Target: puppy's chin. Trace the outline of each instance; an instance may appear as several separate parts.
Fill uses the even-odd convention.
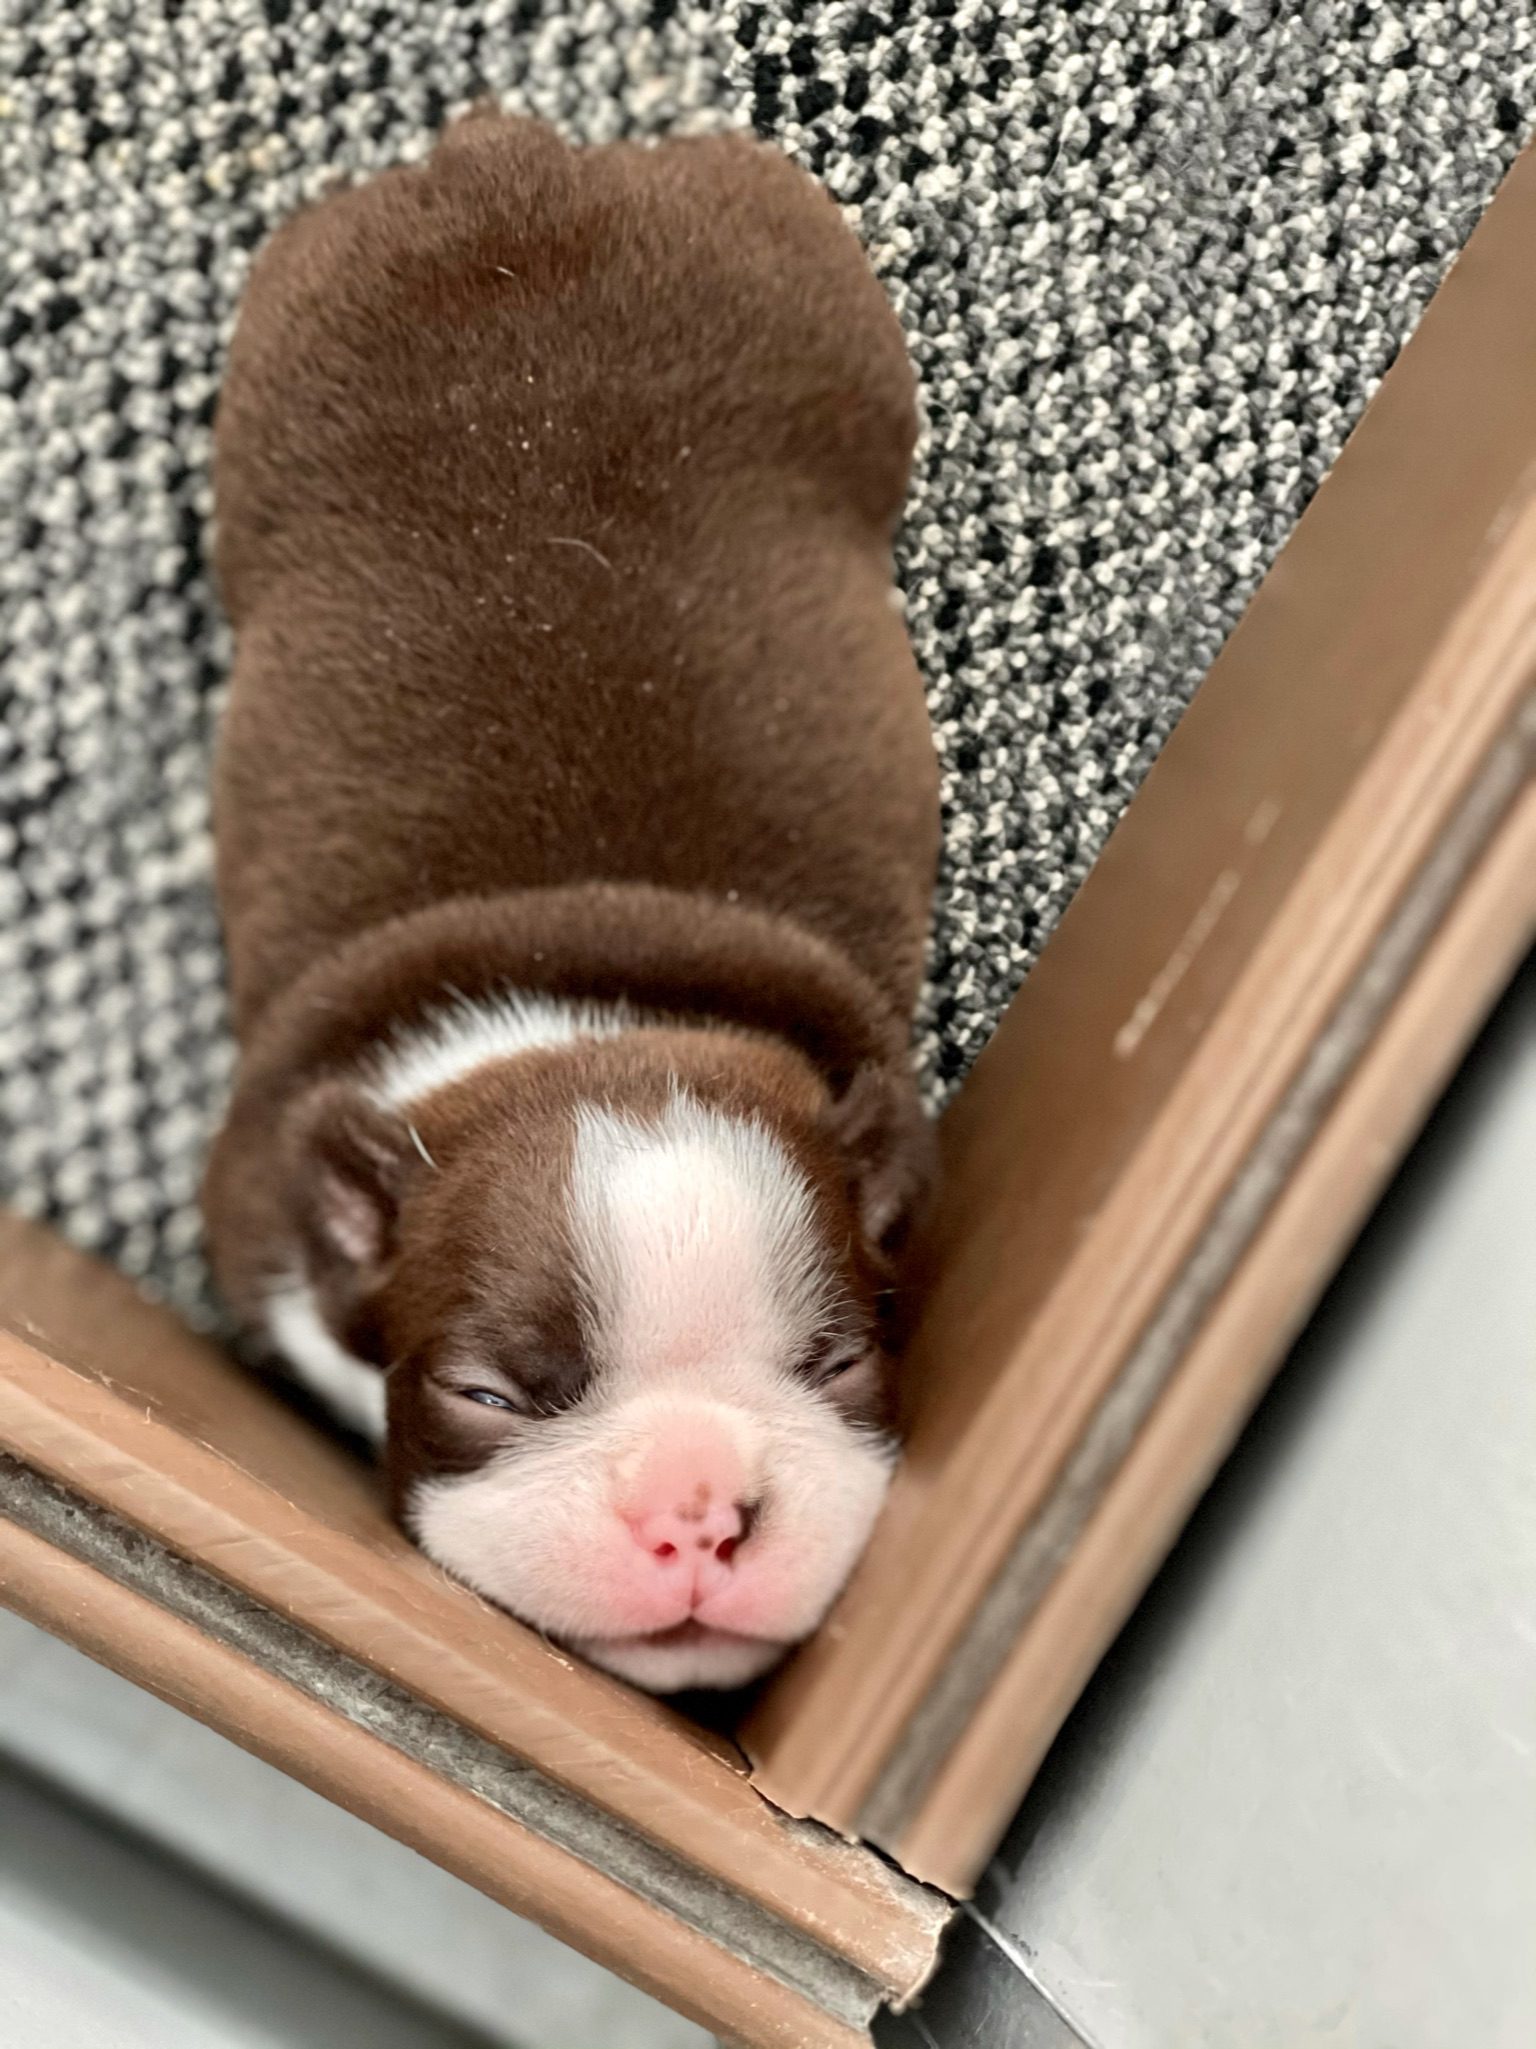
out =
[[[782,1642],[740,1635],[693,1621],[658,1633],[628,1637],[569,1639],[570,1648],[589,1662],[652,1693],[669,1694],[693,1690],[735,1690],[764,1675],[785,1656],[790,1646]]]

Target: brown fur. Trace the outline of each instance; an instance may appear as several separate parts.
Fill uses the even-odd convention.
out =
[[[374,1290],[324,1304],[334,1327],[399,1358],[458,1288],[420,1162],[370,1155],[385,1144],[335,1092],[378,1040],[449,1000],[513,988],[634,1002],[694,1031],[647,1050],[788,1130],[817,1182],[881,1175],[893,1210],[917,1189],[926,1141],[905,1054],[938,840],[936,770],[919,680],[890,593],[889,543],[915,434],[912,381],[896,321],[831,201],[777,154],[736,137],[573,152],[539,125],[479,116],[449,131],[430,161],[330,199],[283,229],[256,264],[230,358],[217,431],[218,568],[239,646],[216,780],[218,875],[242,1054],[236,1095],[210,1167],[205,1206],[221,1281],[246,1315],[304,1234],[316,1138],[400,1184]],[[527,1075],[447,1094],[426,1143],[475,1162],[455,1186],[533,1218],[571,1068],[529,1056]],[[605,1050],[642,1094],[643,1045]]]

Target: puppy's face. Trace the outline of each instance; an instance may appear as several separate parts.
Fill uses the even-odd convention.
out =
[[[379,1360],[388,1377],[388,1467],[400,1519],[428,1554],[477,1590],[598,1664],[653,1690],[738,1686],[759,1675],[818,1624],[864,1546],[886,1490],[894,1451],[885,1427],[888,1372],[880,1321],[883,1266],[869,1244],[867,1209],[817,1083],[789,1055],[732,1045],[727,1057],[641,1032],[607,1048],[589,1045],[519,1060],[398,1112],[339,1087],[311,1119],[305,1138],[306,1223],[321,1308],[344,1343]]]

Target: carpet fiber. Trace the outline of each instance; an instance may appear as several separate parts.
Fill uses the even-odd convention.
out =
[[[7,282],[0,314],[0,645],[0,1195],[107,1255],[198,1316],[209,1310],[194,1189],[230,1065],[209,874],[206,768],[229,648],[206,566],[209,427],[225,340],[252,248],[324,183],[420,152],[447,113],[486,91],[588,139],[735,124],[772,136],[832,185],[888,284],[909,336],[929,420],[898,560],[946,768],[946,851],[920,1052],[939,1093],[974,1055],[1508,164],[1536,107],[1536,58],[1528,10],[1462,3],[1183,6],[1103,0],[681,6],[662,0],[595,0],[579,6],[280,0],[14,0],[0,27],[0,217]]]

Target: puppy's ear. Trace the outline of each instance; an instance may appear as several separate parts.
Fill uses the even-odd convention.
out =
[[[872,1064],[861,1067],[829,1113],[826,1126],[845,1159],[862,1229],[871,1246],[888,1256],[897,1252],[932,1181],[936,1162],[936,1147],[931,1122],[922,1109],[913,1078],[903,1070]]]
[[[395,1255],[400,1207],[409,1185],[424,1163],[404,1118],[370,1098],[350,1083],[326,1082],[304,1100],[290,1135],[288,1150],[290,1205],[316,1296],[339,1338],[362,1357],[372,1356],[370,1305],[387,1277]]]

